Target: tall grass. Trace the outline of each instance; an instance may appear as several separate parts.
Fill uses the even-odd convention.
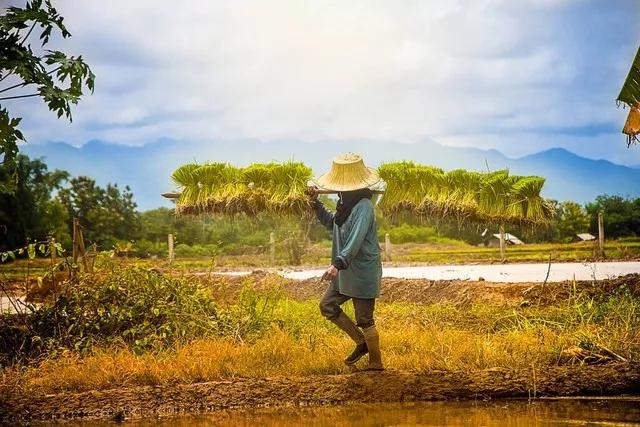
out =
[[[347,373],[349,369],[342,364],[342,359],[354,345],[332,324],[318,314],[317,300],[297,301],[283,297],[275,287],[260,293],[245,283],[245,288],[236,301],[225,307],[239,322],[226,334],[194,339],[139,354],[129,347],[123,346],[97,348],[92,355],[84,357],[71,350],[24,369],[10,368],[4,370],[4,384],[22,382],[25,393],[49,393],[68,390],[76,391],[145,384],[187,383],[237,377],[257,377]],[[483,304],[457,306],[445,303],[428,305],[395,302],[378,305],[376,314],[381,336],[384,360],[388,368],[402,370],[473,370],[490,368],[527,369],[569,363],[563,358],[564,350],[575,347],[594,352],[607,350],[630,361],[640,361],[640,301],[623,287],[611,295],[588,296],[574,289],[566,299],[549,306],[505,307]],[[345,305],[347,312],[353,314],[350,305]]]

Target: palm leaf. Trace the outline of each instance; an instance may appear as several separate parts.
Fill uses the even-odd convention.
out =
[[[636,54],[620,92],[617,98],[617,102],[626,104],[630,110],[622,132],[628,135],[628,145],[638,141],[638,134],[640,134],[640,48]]]

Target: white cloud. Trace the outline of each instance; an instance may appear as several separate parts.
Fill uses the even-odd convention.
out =
[[[533,152],[555,143],[578,148],[567,129],[591,126],[618,126],[623,119],[612,103],[635,48],[632,28],[635,3],[630,0],[614,3],[619,9],[606,2],[536,0],[414,1],[215,1],[161,2],[149,0],[99,2],[95,0],[61,0],[57,3],[74,37],[65,42],[66,50],[83,53],[97,74],[96,94],[83,100],[76,109],[73,127],[55,120],[40,107],[24,111],[27,135],[32,141],[63,140],[78,144],[94,138],[129,144],[142,144],[164,137],[188,140],[237,139],[297,139],[303,141],[330,139],[364,139],[410,141],[431,137],[441,142],[499,148],[513,154]],[[610,156],[609,143],[598,149],[598,136],[591,136],[594,156]],[[560,137],[549,139],[550,129],[559,131]]]

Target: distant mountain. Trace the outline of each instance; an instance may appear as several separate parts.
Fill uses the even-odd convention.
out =
[[[593,200],[597,195],[606,194],[640,197],[640,169],[618,165],[608,161],[583,158],[564,149],[556,148],[520,158],[510,158],[495,150],[485,150],[469,147],[450,147],[428,140],[413,144],[360,141],[351,142],[333,141],[302,143],[291,141],[262,142],[258,141],[218,141],[206,143],[163,140],[138,147],[134,147],[91,141],[79,148],[63,143],[50,143],[42,145],[25,145],[22,150],[31,157],[43,157],[50,168],[65,169],[73,175],[86,175],[94,177],[99,184],[104,185],[109,182],[130,186],[141,210],[172,205],[159,194],[174,188],[170,176],[173,170],[185,162],[223,161],[241,165],[257,162],[279,161],[293,159],[305,162],[318,174],[329,168],[331,158],[341,152],[351,151],[363,154],[367,163],[374,166],[387,161],[408,160],[449,169],[461,168],[484,171],[508,168],[513,174],[540,175],[547,178],[543,195],[558,200],[572,200],[582,203]]]

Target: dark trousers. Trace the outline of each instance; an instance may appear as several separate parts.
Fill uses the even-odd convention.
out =
[[[325,292],[319,304],[321,314],[329,320],[337,318],[342,312],[341,305],[350,299],[352,300],[354,306],[356,323],[360,328],[366,328],[374,325],[374,318],[375,298],[366,299],[351,297],[344,295],[333,289],[330,285]]]

